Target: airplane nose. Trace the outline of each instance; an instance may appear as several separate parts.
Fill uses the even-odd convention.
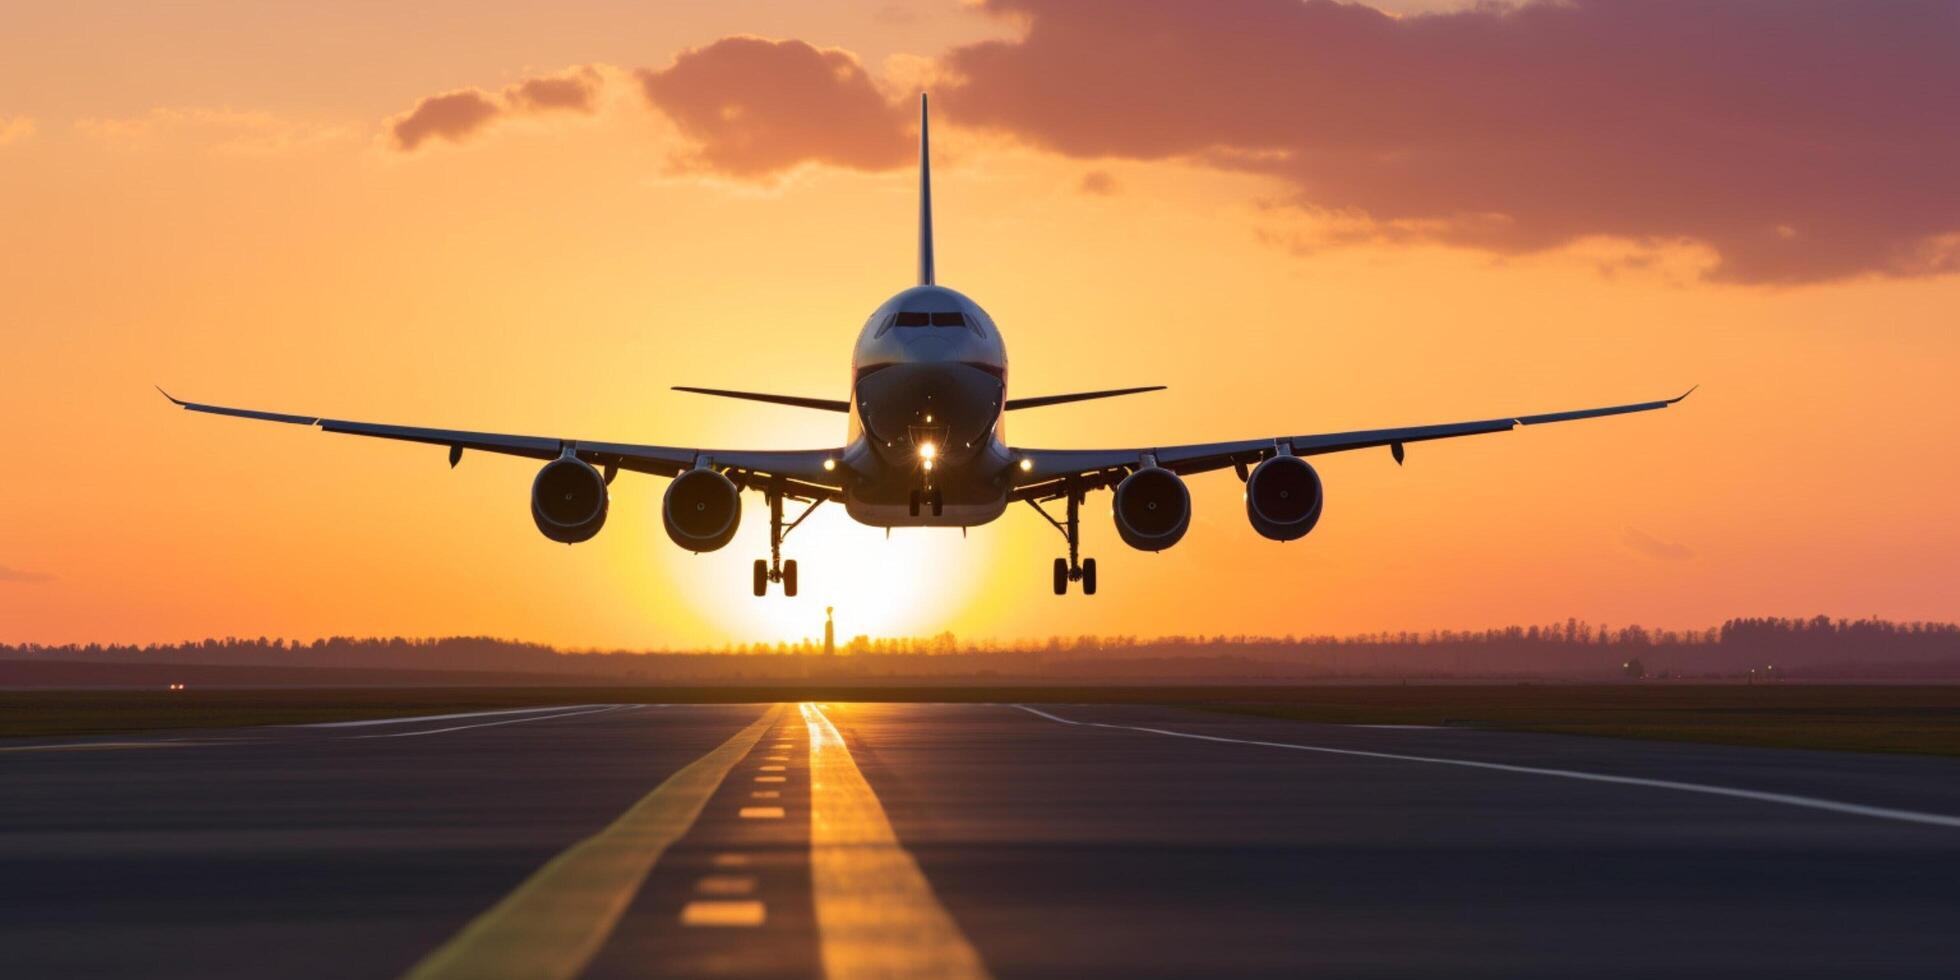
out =
[[[965,364],[939,362],[895,364],[876,369],[862,376],[857,385],[857,400],[861,421],[875,445],[892,459],[931,456],[936,461],[956,462],[984,445],[1000,408],[1001,380],[987,372]]]

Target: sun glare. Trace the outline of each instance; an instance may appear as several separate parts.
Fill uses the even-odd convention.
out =
[[[697,609],[731,642],[791,642],[822,637],[825,607],[834,607],[839,647],[858,634],[885,637],[932,634],[974,600],[986,578],[993,548],[987,528],[963,538],[957,528],[897,528],[887,538],[885,530],[856,524],[836,504],[824,504],[785,539],[784,556],[799,560],[800,595],[786,599],[775,586],[767,597],[754,597],[749,590],[751,561],[767,554],[767,511],[753,505],[744,513],[741,531],[733,544],[719,552],[696,556],[674,549],[660,549],[679,599]]]

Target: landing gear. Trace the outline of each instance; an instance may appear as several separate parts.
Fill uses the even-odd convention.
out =
[[[1079,509],[1086,492],[1072,484],[1067,491],[1066,522],[1056,520],[1034,500],[1027,501],[1064,535],[1068,548],[1068,557],[1054,559],[1052,570],[1054,594],[1066,595],[1070,581],[1081,583],[1083,595],[1095,595],[1097,590],[1097,564],[1094,558],[1084,559],[1079,558],[1080,530]]]
[[[783,519],[784,494],[779,484],[773,486],[766,492],[770,510],[770,559],[756,559],[753,564],[753,592],[756,597],[767,595],[769,583],[780,583],[785,597],[795,597],[798,593],[798,562],[793,559],[781,559],[781,546],[788,533],[801,524],[823,500],[814,500],[794,521],[785,526]]]

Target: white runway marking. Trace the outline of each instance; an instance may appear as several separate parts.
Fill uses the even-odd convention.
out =
[[[603,707],[595,704],[573,705],[560,704],[538,707],[493,710],[421,716],[397,717],[295,725],[290,727],[325,728],[343,728],[393,725],[437,721],[450,721],[464,719],[507,715],[530,714],[577,709]]]
[[[466,730],[572,717],[614,711],[637,706],[610,705],[592,709],[538,716],[533,716],[506,720],[432,729],[425,729],[407,732],[397,732],[355,736],[350,737],[357,739],[396,738],[438,734]]]
[[[752,900],[694,900],[686,903],[682,911],[681,920],[684,925],[694,927],[759,927],[766,921],[766,908],[763,902]]]
[[[1018,709],[1062,724],[1141,732],[1204,741],[1248,745],[1358,757],[1462,767],[1512,773],[1547,776],[1584,781],[1682,791],[1934,826],[1960,829],[1960,817],[1940,814],[1866,805],[1812,797],[1705,784],[1449,758],[1423,756],[1213,736],[1148,727],[1069,720],[1025,705],[1015,704]]]

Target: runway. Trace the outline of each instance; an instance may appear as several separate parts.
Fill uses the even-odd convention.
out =
[[[834,704],[718,706],[601,705],[151,737],[0,743],[0,972],[10,977],[953,976],[1953,977],[1960,962],[1960,763],[1950,760],[1434,729],[1317,725],[1148,706]]]

